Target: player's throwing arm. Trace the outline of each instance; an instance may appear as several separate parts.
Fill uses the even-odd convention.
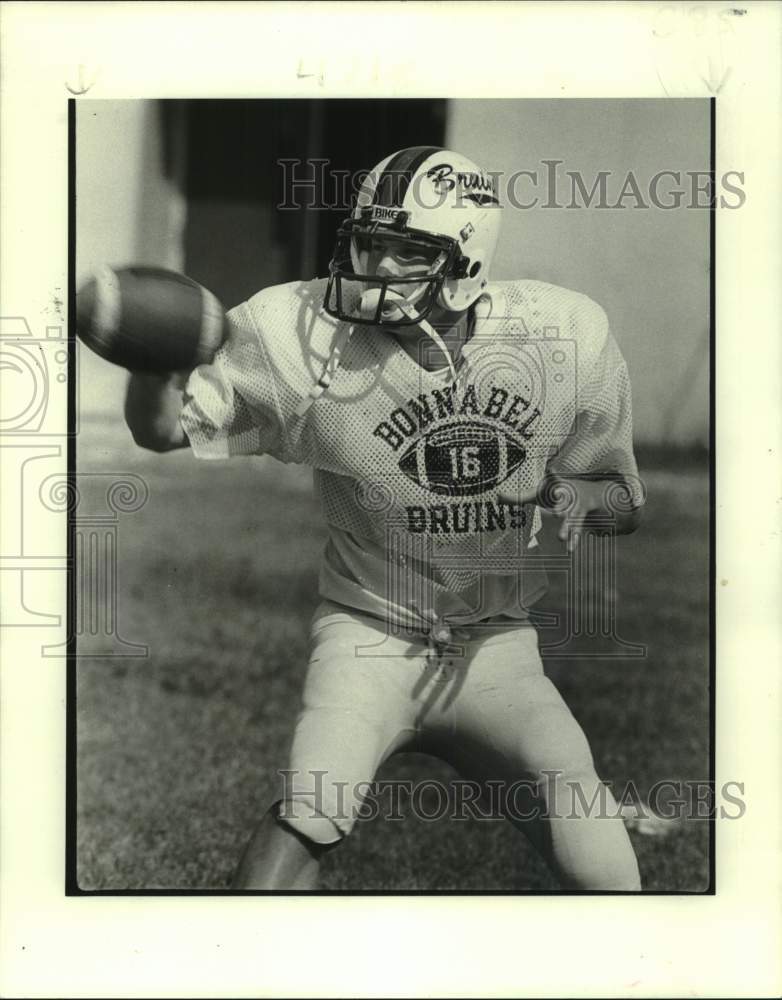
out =
[[[223,306],[213,294],[196,282],[178,273],[154,267],[130,267],[114,270],[104,266],[79,292],[77,299],[77,331],[79,339],[105,360],[131,371],[124,414],[136,444],[160,452],[187,446],[188,442],[179,421],[185,383],[190,372],[199,365],[211,362],[227,335],[228,325]]]

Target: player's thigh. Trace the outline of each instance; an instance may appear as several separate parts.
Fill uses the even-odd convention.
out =
[[[471,773],[505,781],[530,780],[543,782],[552,771],[575,776],[593,772],[593,760],[586,736],[555,686],[545,675],[538,649],[537,632],[527,625],[488,638],[473,652],[466,681],[457,705],[458,751],[461,770],[468,766]]]
[[[476,785],[482,800],[482,814],[504,816],[526,835],[550,863],[563,884],[584,888],[639,888],[637,864],[621,822],[603,822],[616,816],[616,807],[609,789],[599,780],[585,734],[553,684],[545,677],[537,650],[537,636],[523,631],[509,643],[486,643],[473,657],[459,703],[455,766]]]
[[[405,747],[412,739],[410,701],[402,696],[404,685],[395,682],[397,673],[408,669],[404,659],[386,655],[383,659],[369,654],[377,642],[377,628],[358,615],[330,610],[328,606],[320,611],[313,624],[311,655],[302,697],[302,706],[294,731],[289,763],[284,775],[283,805],[280,816],[316,840],[327,843],[349,832],[378,767],[392,753]]]

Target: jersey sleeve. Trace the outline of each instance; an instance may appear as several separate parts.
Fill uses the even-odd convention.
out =
[[[567,437],[548,464],[548,472],[564,477],[583,477],[613,479],[623,481],[627,494],[617,501],[624,506],[635,508],[643,505],[645,497],[633,450],[631,387],[626,363],[610,330],[604,313],[600,309],[595,334],[591,339],[596,348],[580,373],[575,402],[576,415]]]
[[[230,335],[218,351],[212,363],[200,366],[193,371],[186,385],[184,406],[180,416],[180,421],[194,453],[198,458],[223,459],[238,455],[270,455],[281,457],[282,426],[278,395],[278,376],[248,303],[243,303],[228,313],[231,330]]]

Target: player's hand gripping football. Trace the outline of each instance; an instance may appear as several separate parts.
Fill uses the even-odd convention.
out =
[[[620,478],[615,476],[608,477],[588,476],[564,477],[549,474],[538,489],[538,502],[543,509],[561,519],[558,534],[559,540],[565,543],[570,553],[577,548],[586,529],[604,528],[611,524],[618,535],[630,533],[638,527],[641,519],[641,508],[629,508],[626,504],[628,493]],[[622,503],[616,502],[618,490],[622,495]]]

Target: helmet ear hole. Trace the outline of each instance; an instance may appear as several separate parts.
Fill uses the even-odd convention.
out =
[[[470,268],[468,273],[470,278],[474,278],[478,273],[482,266],[482,261],[475,261]]]
[[[467,273],[467,268],[470,262],[469,257],[462,255],[457,259],[451,276],[457,279],[466,277]]]

